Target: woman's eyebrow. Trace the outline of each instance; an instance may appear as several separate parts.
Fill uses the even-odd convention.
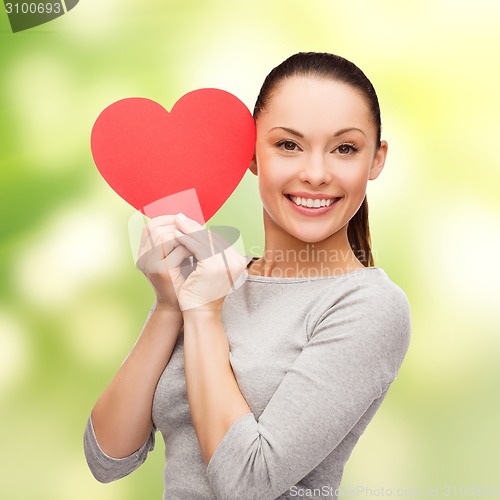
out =
[[[279,126],[278,126],[271,128],[268,132],[268,133],[276,129],[281,129],[291,134],[301,138],[305,138],[303,134],[295,130],[291,129],[287,127]],[[344,128],[338,131],[333,134],[333,137],[337,137],[347,132],[355,130],[360,132],[364,135],[366,136],[365,132],[362,130],[356,127],[347,127],[349,128]]]
[[[304,135],[301,133],[292,129],[285,127],[281,126],[277,126],[272,128],[268,131],[268,133],[276,129],[280,129],[284,130],[289,133],[293,135],[297,136],[301,138],[304,138]]]
[[[356,127],[347,127],[349,128],[345,128],[338,131],[332,136],[337,137],[347,132],[355,130],[360,132],[364,135],[366,136],[365,132],[362,130]]]

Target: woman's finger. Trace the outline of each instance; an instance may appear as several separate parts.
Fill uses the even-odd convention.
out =
[[[175,224],[168,224],[164,226],[151,226],[151,224],[146,224],[143,229],[141,243],[148,241],[155,238],[159,234],[164,234],[167,232],[173,232],[176,227]]]
[[[141,237],[141,246],[145,246],[149,242],[152,246],[157,234],[161,234],[167,230],[171,231],[172,233],[176,226],[173,224],[161,226],[153,226],[149,223],[144,225]]]
[[[172,245],[177,247],[177,243],[175,239],[174,232],[175,230],[173,226],[169,226],[167,229],[159,228],[154,232],[154,238],[153,245],[155,246],[159,245],[163,243],[169,243],[171,247]]]
[[[166,256],[165,261],[168,268],[171,269],[180,266],[183,261],[192,256],[192,254],[185,246],[179,245]]]
[[[219,253],[228,246],[218,242],[214,247],[214,239],[208,230],[192,219],[183,219],[179,217],[176,217],[175,222],[179,233],[175,233],[178,241],[190,249],[199,261],[203,260]]]
[[[153,228],[160,226],[171,225],[175,223],[175,215],[169,215],[163,215],[154,217],[150,219],[149,219],[148,223],[152,229]]]
[[[174,220],[177,229],[187,237],[182,239],[195,255],[198,260],[202,260],[222,252],[224,248],[227,248],[227,244],[219,244],[214,246],[214,242],[210,232],[197,222],[184,216],[182,214],[178,214]]]
[[[196,240],[208,250],[203,254],[203,259],[222,252],[231,246],[228,238],[233,241],[236,241],[240,233],[235,228],[225,227],[219,227],[219,231],[224,231],[224,236],[214,231],[209,231],[192,219],[177,217],[175,219],[175,224],[178,230],[187,235],[189,235]]]
[[[214,255],[214,252],[210,242],[207,230],[203,229],[204,230],[186,234],[184,234],[176,229],[174,232],[175,238],[178,243],[188,248],[198,261],[201,261]]]
[[[173,226],[170,226],[168,229],[160,228],[149,234],[149,238],[145,239],[139,250],[139,255],[142,255],[156,247],[162,247],[164,251],[165,256],[172,251],[172,249],[178,245],[174,237],[173,230],[174,232]]]
[[[138,256],[136,263],[136,267],[138,267],[141,271],[146,272],[154,272],[153,269],[155,269],[156,263],[161,262],[164,258],[164,251],[161,246],[157,246],[144,252]]]
[[[190,252],[183,246],[179,245],[169,253],[165,255],[165,253],[161,246],[158,246],[147,252],[138,259],[136,266],[145,273],[162,274],[171,271],[178,267],[191,266],[188,260],[185,264],[181,266],[182,262],[186,259],[191,256]]]

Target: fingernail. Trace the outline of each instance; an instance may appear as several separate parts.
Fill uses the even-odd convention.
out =
[[[183,220],[188,220],[188,219],[183,213],[179,212],[177,215],[177,217],[178,217]]]

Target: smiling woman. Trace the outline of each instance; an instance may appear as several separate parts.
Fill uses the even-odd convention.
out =
[[[379,105],[375,90],[362,71],[346,59],[330,54],[300,54],[293,56],[273,70],[266,79],[256,102],[254,113],[257,123],[257,139],[256,154],[250,170],[259,177],[260,194],[264,204],[264,224],[266,228],[266,255],[279,248],[284,232],[297,238],[298,242],[288,241],[294,246],[315,240],[321,241],[319,246],[327,249],[333,246],[349,257],[342,263],[337,263],[332,272],[341,272],[342,265],[358,267],[374,264],[371,250],[366,193],[366,181],[376,179],[384,165],[388,147],[386,141],[381,141],[381,122]],[[300,218],[289,218],[289,205],[284,198],[292,202],[297,214],[315,216],[314,223],[302,224]],[[307,188],[296,192],[293,187],[299,183]],[[331,209],[321,208],[332,200]],[[263,262],[270,273],[270,262]],[[336,223],[337,231],[328,224]],[[326,220],[326,212],[331,213]]]
[[[143,240],[153,244],[138,263],[155,290],[157,299],[135,346],[91,412],[83,438],[89,469],[103,483],[121,478],[140,466],[154,447],[156,430],[160,430],[165,442],[164,499],[218,499],[267,500],[294,498],[298,492],[322,491],[324,497],[337,498],[344,467],[356,443],[379,408],[398,373],[409,346],[411,327],[410,307],[406,295],[381,268],[373,267],[368,227],[366,196],[367,181],[376,179],[384,167],[388,144],[380,139],[380,114],[376,94],[366,76],[352,63],[332,54],[298,53],[274,69],[266,79],[254,111],[257,129],[256,151],[249,168],[258,177],[265,233],[265,253],[249,265],[231,248],[211,254],[208,248],[217,242],[214,234],[208,239],[198,223],[181,215],[157,217],[148,224]],[[186,279],[180,278],[179,265],[188,255],[196,257],[196,268]],[[242,275],[245,282],[235,290],[231,284]]]
[[[327,249],[334,247],[345,253],[351,248],[347,234],[348,224],[362,203],[367,204],[365,194],[368,179],[375,179],[383,168],[387,146],[385,142],[377,148],[374,138],[375,134],[364,99],[349,86],[341,83],[307,77],[292,77],[276,92],[267,110],[258,115],[256,155],[251,169],[259,178],[260,193],[264,206],[264,224],[266,228],[266,250],[280,251],[284,241],[298,251],[305,242],[316,242],[316,246]],[[343,263],[332,263],[332,272],[340,272],[339,267],[345,266],[362,267],[354,248],[348,260]],[[367,235],[367,219],[358,221],[360,233]],[[322,198],[329,207],[319,208],[313,206],[320,204]],[[313,220],[296,217],[296,213],[315,218]],[[308,105],[288,106],[289,102],[300,102]],[[272,126],[276,123],[287,123],[291,126]],[[369,250],[369,240],[363,249]],[[269,269],[270,262],[262,262]],[[289,205],[296,209],[292,213]]]

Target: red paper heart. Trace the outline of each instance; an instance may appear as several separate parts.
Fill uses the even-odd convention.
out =
[[[128,98],[115,102],[102,111],[94,124],[91,135],[91,147],[94,160],[101,175],[118,194],[134,207],[150,217],[180,212],[202,224],[209,220],[231,195],[243,177],[253,156],[255,145],[255,123],[249,110],[237,97],[223,90],[206,88],[189,92],[176,102],[170,113],[157,102],[144,98]],[[187,207],[182,192],[196,193],[199,202]],[[170,200],[170,204],[160,200]]]

